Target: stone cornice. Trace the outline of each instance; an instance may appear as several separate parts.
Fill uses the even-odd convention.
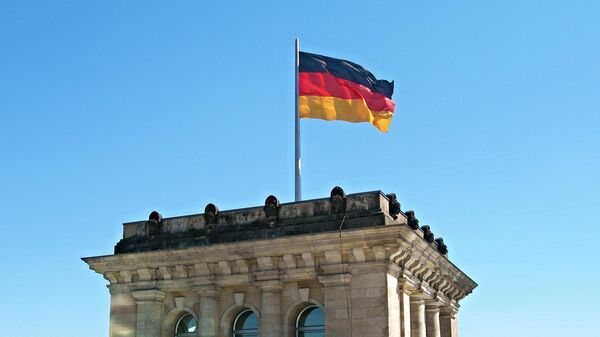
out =
[[[101,274],[113,285],[130,285],[135,289],[146,287],[151,283],[164,290],[183,289],[192,286],[216,285],[221,287],[247,284],[255,282],[272,280],[289,281],[298,281],[318,278],[327,284],[330,275],[350,274],[350,270],[364,266],[381,265],[382,271],[391,270],[401,281],[402,285],[426,290],[428,296],[437,295],[450,301],[459,301],[475,288],[476,284],[445,257],[437,252],[436,247],[419,238],[419,233],[402,224],[391,224],[383,226],[344,230],[340,238],[340,233],[321,233],[256,241],[247,241],[234,244],[222,244],[173,250],[154,251],[85,258],[91,269]]]

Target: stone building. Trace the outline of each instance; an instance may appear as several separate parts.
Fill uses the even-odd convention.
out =
[[[116,244],[114,255],[83,258],[89,267],[107,279],[111,298],[109,337],[259,336],[264,337],[457,337],[458,302],[476,288],[477,284],[447,259],[447,248],[442,239],[436,239],[428,226],[420,226],[412,211],[402,212],[394,194],[386,195],[379,191],[347,195],[337,186],[327,198],[281,204],[274,196],[268,196],[264,206],[225,211],[220,211],[212,204],[206,205],[205,213],[164,219],[156,212],[152,212],[148,220],[124,224],[124,237]]]

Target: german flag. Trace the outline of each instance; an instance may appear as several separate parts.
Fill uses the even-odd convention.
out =
[[[352,122],[369,122],[382,132],[387,132],[394,113],[395,104],[391,99],[393,92],[393,81],[377,80],[373,74],[359,65],[348,61],[310,53],[299,52],[299,100],[298,105],[300,118],[315,118],[327,120],[342,120]]]

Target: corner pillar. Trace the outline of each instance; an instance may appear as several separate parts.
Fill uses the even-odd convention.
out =
[[[137,305],[136,337],[160,337],[162,317],[163,302],[166,296],[165,292],[155,289],[135,291],[132,293]]]
[[[110,296],[110,312],[109,337],[136,337],[136,302],[129,290],[118,285],[109,285]]]
[[[199,290],[198,292],[200,296],[199,331],[199,336],[204,337],[217,337],[219,334],[218,328],[219,322],[219,305],[220,289],[216,287],[207,287]]]
[[[262,293],[261,298],[261,305],[260,334],[261,337],[281,337],[282,333],[282,320],[281,297],[281,291],[283,287],[283,283],[280,281],[265,281],[260,284],[260,288]]]

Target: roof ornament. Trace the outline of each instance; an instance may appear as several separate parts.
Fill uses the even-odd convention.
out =
[[[274,224],[278,220],[279,216],[279,210],[281,206],[279,201],[275,196],[271,195],[270,195],[266,198],[265,202],[264,211],[268,221],[270,225]]]
[[[434,235],[430,228],[430,226],[426,225],[425,225],[421,227],[422,232],[423,230],[424,239],[429,243],[433,243],[434,241]]]
[[[149,216],[148,221],[146,221],[146,229],[145,231],[147,235],[152,236],[156,235],[160,233],[160,225],[162,224],[162,220],[163,220],[162,216],[159,212],[155,211],[152,211]]]
[[[330,195],[331,211],[334,214],[346,213],[346,200],[347,199],[346,195],[344,191],[341,187],[337,186],[335,186],[332,190]]]
[[[438,251],[443,255],[447,255],[448,253],[448,249],[442,238],[440,237],[441,238],[436,238],[435,241],[438,245]]]
[[[395,220],[399,217],[398,216],[401,212],[401,206],[399,202],[398,203],[396,195],[395,193],[391,193],[386,195],[388,199],[389,203],[389,212],[391,217]]]
[[[415,230],[419,229],[419,221],[416,217],[414,211],[410,210],[410,211],[405,212],[405,216],[406,215],[408,219],[408,223],[409,227]]]
[[[206,205],[204,213],[205,225],[206,223],[205,227],[208,231],[209,230],[213,229],[217,223],[218,213],[219,215],[219,210],[216,205],[210,203]]]

